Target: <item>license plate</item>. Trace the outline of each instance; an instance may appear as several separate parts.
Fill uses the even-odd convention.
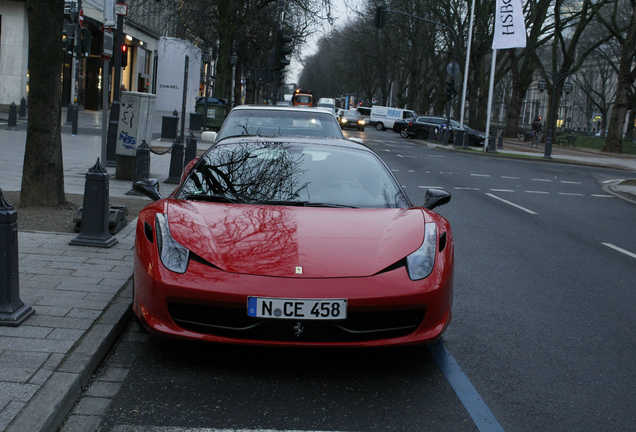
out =
[[[247,306],[248,316],[260,318],[314,320],[339,320],[346,319],[347,300],[343,299],[290,299],[276,298],[248,297]]]

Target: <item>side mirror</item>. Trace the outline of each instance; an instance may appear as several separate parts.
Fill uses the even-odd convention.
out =
[[[430,210],[441,205],[443,205],[449,202],[452,196],[447,192],[443,190],[439,189],[427,189],[425,197],[425,202],[423,206]]]
[[[160,200],[161,196],[159,193],[159,185],[157,179],[146,179],[148,180],[138,181],[134,182],[132,189],[148,197],[154,201]]]
[[[217,135],[217,132],[211,131],[205,131],[201,133],[201,141],[203,142],[214,143],[216,139]]]
[[[200,159],[199,155],[193,159],[185,166],[182,174],[180,183],[183,183],[186,178],[196,163],[200,160]]]

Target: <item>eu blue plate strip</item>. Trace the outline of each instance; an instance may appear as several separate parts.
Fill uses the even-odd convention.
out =
[[[454,357],[448,352],[441,341],[438,341],[428,347],[438,367],[444,375],[473,420],[473,421],[480,432],[505,432],[472,384],[468,377],[464,374]]]

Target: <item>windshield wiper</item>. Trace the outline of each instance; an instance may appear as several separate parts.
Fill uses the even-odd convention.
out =
[[[186,200],[201,201],[215,202],[232,203],[240,203],[241,201],[222,195],[195,194],[187,194],[185,197]]]
[[[257,202],[254,204],[262,204],[277,205],[290,206],[313,207],[318,207],[341,208],[358,208],[358,207],[350,205],[331,203],[326,203],[307,201],[280,200],[266,200]]]

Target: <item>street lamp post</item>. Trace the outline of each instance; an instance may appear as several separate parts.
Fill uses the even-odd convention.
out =
[[[125,3],[120,1],[117,6],[123,5],[123,8],[117,10],[117,25],[114,39],[113,60],[114,73],[112,85],[113,87],[113,101],[111,106],[107,144],[107,157],[106,166],[113,167],[117,165],[116,158],[116,148],[117,132],[120,108],[120,101],[121,61],[122,52],[121,47],[123,39],[123,31],[124,17],[126,13],[126,7]]]

